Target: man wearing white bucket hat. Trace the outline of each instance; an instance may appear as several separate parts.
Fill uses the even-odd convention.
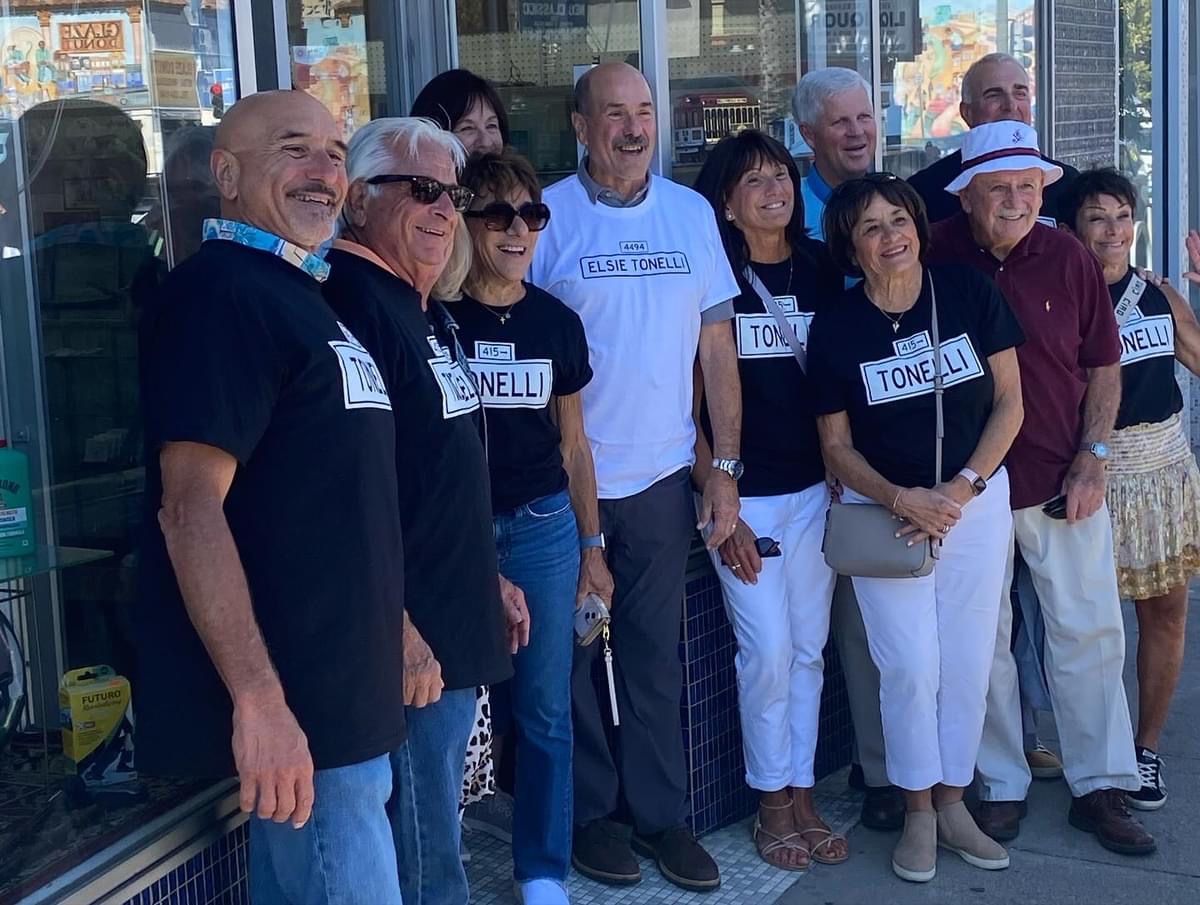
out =
[[[1032,104],[1034,93],[1030,77],[1020,62],[1007,53],[991,53],[975,61],[963,76],[959,114],[970,128],[999,121],[1016,120],[1028,126],[1032,125]],[[962,151],[953,151],[907,179],[926,203],[928,219],[931,224],[951,217],[960,211],[959,197],[946,189],[962,169]],[[1062,168],[1062,177],[1047,181],[1040,208],[1042,222],[1055,227],[1061,203],[1078,172],[1074,167],[1054,161],[1048,161]]]
[[[1006,121],[976,126],[963,141],[963,170],[946,188],[959,196],[964,211],[932,228],[933,260],[960,260],[992,276],[1015,313],[1028,341],[1018,349],[1026,417],[1008,456],[1016,546],[1030,569],[1045,619],[1045,670],[1061,741],[1065,774],[1073,799],[1068,819],[1073,826],[1095,834],[1104,847],[1125,854],[1146,854],[1156,849],[1154,840],[1126,809],[1123,793],[1140,787],[1122,672],[1125,646],[1105,494],[1106,442],[1115,420],[1120,397],[1119,336],[1101,269],[1074,237],[1037,222],[1044,185],[1061,177],[1061,168],[1040,156],[1035,130],[1019,122]],[[1010,648],[1012,610],[1002,606],[979,761],[981,828],[1006,839],[1016,836],[1031,776],[1025,757],[1016,667]]]

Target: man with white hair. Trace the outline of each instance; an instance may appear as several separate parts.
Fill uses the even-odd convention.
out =
[[[801,78],[792,97],[793,115],[815,158],[802,184],[805,224],[811,236],[824,241],[823,218],[825,206],[834,188],[846,181],[866,175],[875,160],[877,129],[869,83],[856,71],[840,66],[812,70]],[[905,809],[902,795],[887,779],[879,696],[879,672],[869,654],[866,632],[851,581],[843,575],[837,581],[831,612],[831,627],[838,649],[855,731],[854,759],[850,776],[851,785],[865,792],[859,821],[868,828],[885,831],[902,829]]]
[[[1030,78],[1022,65],[1011,54],[991,53],[974,62],[963,77],[961,88],[960,116],[970,128],[988,123],[1010,120],[1032,126],[1033,91]],[[918,192],[925,203],[929,220],[933,223],[949,218],[960,211],[959,196],[947,190],[947,186],[958,176],[962,168],[962,151],[954,151],[910,177],[908,181]],[[1062,172],[1062,177],[1046,186],[1040,211],[1046,225],[1054,227],[1057,223],[1061,199],[1066,197],[1069,186],[1078,175],[1078,170],[1066,164],[1051,160]]]
[[[813,162],[802,184],[806,227],[813,238],[824,241],[822,219],[825,206],[833,189],[843,182],[865,175],[874,163],[877,138],[877,127],[870,86],[857,71],[841,67],[828,67],[810,71],[799,80],[792,99],[793,115],[802,136],[813,152]]]
[[[475,688],[512,677],[511,653],[529,640],[529,622],[520,593],[499,578],[492,522],[488,471],[479,429],[480,402],[455,335],[457,327],[438,298],[456,297],[470,261],[462,214],[473,195],[456,180],[466,157],[458,139],[423,118],[377,119],[354,134],[347,159],[349,189],[337,239],[327,257],[333,273],[325,285],[326,300],[376,360],[394,407],[397,435],[395,465],[406,557],[405,694],[408,741],[391,755],[396,784],[392,824],[404,900],[429,905],[467,905],[469,894],[461,859],[458,808],[464,759],[475,719]]]
[[[1071,235],[1038,222],[1044,184],[1061,178],[1061,169],[1039,155],[1036,131],[1020,122],[1002,121],[975,127],[965,136],[962,171],[946,188],[961,200],[963,212],[933,227],[932,260],[965,263],[993,277],[1015,314],[1028,341],[1017,349],[1026,417],[1008,456],[1016,547],[1030,569],[1045,619],[1046,674],[1062,747],[1065,776],[1073,797],[1068,820],[1073,826],[1096,835],[1102,846],[1123,854],[1147,854],[1155,850],[1155,840],[1128,811],[1123,792],[1140,789],[1130,718],[1122,676],[1125,642],[1105,493],[1106,443],[1118,410],[1121,384],[1119,336],[1100,265]],[[977,819],[981,829],[1000,840],[1016,837],[1031,776],[1025,755],[1016,668],[1010,648],[1012,609],[1002,605],[990,683],[983,741],[977,761],[981,803]]]

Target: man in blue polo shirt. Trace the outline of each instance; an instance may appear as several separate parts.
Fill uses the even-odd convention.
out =
[[[864,176],[873,165],[876,150],[877,126],[869,84],[857,71],[841,67],[829,67],[810,71],[800,79],[792,99],[793,114],[803,138],[813,151],[813,162],[802,185],[805,224],[813,238],[824,241],[822,219],[826,204],[834,188],[846,181]]]

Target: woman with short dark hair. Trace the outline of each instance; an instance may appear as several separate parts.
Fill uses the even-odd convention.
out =
[[[824,213],[825,235],[835,261],[863,280],[817,314],[810,332],[810,374],[824,461],[843,486],[842,505],[875,503],[896,515],[897,535],[911,545],[933,543],[939,556],[929,575],[905,578],[852,577],[872,657],[880,673],[880,699],[888,779],[906,793],[905,829],[892,857],[893,871],[903,879],[923,883],[935,877],[937,846],[953,850],[973,866],[994,870],[1009,866],[1007,851],[981,832],[962,802],[964,787],[971,783],[982,733],[990,666],[995,646],[1012,526],[1007,474],[1002,463],[1023,419],[1016,347],[1024,339],[1016,320],[992,280],[965,266],[925,267],[928,230],[923,204],[913,188],[890,174],[876,173],[835,188]],[[935,469],[940,444],[943,468]]]
[[[1152,811],[1165,804],[1167,796],[1158,746],[1184,656],[1189,579],[1200,572],[1200,473],[1181,419],[1183,400],[1175,375],[1175,360],[1200,375],[1200,327],[1187,301],[1168,282],[1151,274],[1139,275],[1129,265],[1138,200],[1133,182],[1113,168],[1086,170],[1073,183],[1064,204],[1065,223],[1100,263],[1112,298],[1121,336],[1122,399],[1109,446],[1107,501],[1111,516],[1120,596],[1135,602],[1138,625],[1137,661],[1139,705],[1135,743],[1142,788],[1126,796],[1131,807]]]
[[[722,586],[727,613],[738,642],[736,665],[747,782],[761,797],[753,836],[761,858],[783,870],[805,870],[811,862],[840,863],[848,858],[848,844],[818,816],[811,793],[826,644],[835,576],[821,556],[821,537],[828,497],[807,376],[791,344],[793,340],[802,354],[813,312],[840,297],[844,283],[822,244],[806,236],[800,174],[784,146],[760,131],[748,130],[722,140],[709,155],[694,186],[713,206],[725,250],[742,291],[734,300],[736,345],[742,397],[741,449],[744,472],[739,482],[742,512],[732,536],[710,555]],[[701,491],[710,474],[712,429],[702,392],[695,394],[697,433],[694,479]]]
[[[613,581],[605,564],[592,455],[584,431],[581,391],[593,376],[581,318],[558,299],[525,281],[540,232],[550,219],[535,172],[528,162],[511,151],[472,156],[459,180],[476,194],[465,216],[473,244],[473,265],[454,313],[484,408],[494,528],[500,572],[524,591],[530,615],[530,644],[513,656],[514,678],[491,689],[498,735],[510,724],[515,738],[512,850],[519,900],[530,905],[566,905],[572,838],[572,740],[571,687],[575,613],[590,593],[611,604]]]
[[[485,79],[465,69],[453,69],[439,74],[429,81],[417,96],[410,115],[429,118],[460,139],[469,154],[501,151],[510,141],[508,116],[503,102],[495,88]]]

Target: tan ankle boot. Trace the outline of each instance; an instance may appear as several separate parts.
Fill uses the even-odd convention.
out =
[[[893,853],[892,860],[892,870],[902,879],[913,882],[927,882],[933,879],[936,873],[936,853],[938,838],[938,823],[933,811],[910,811],[906,813],[903,834]]]
[[[936,811],[937,841],[938,845],[956,853],[972,866],[987,870],[1000,870],[1008,867],[1010,862],[1008,854],[1004,848],[980,830],[962,800]]]

